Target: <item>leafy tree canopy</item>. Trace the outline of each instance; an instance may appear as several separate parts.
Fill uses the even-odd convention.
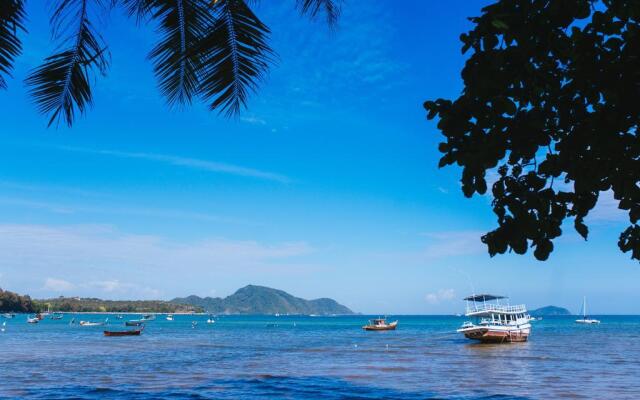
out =
[[[531,247],[537,260],[546,260],[553,250],[553,240],[562,234],[561,226],[565,219],[571,219],[577,232],[587,240],[588,229],[584,221],[603,191],[612,191],[619,208],[628,212],[630,224],[620,235],[618,245],[623,252],[631,252],[631,257],[640,261],[640,143],[638,139],[640,118],[640,0],[551,0],[500,0],[482,10],[482,16],[469,19],[476,25],[471,31],[461,35],[462,51],[471,53],[461,73],[465,88],[456,100],[440,99],[424,103],[429,119],[438,118],[437,126],[446,140],[438,145],[441,152],[440,167],[456,164],[462,167],[462,191],[466,197],[487,192],[487,178],[492,177],[493,209],[499,226],[482,237],[491,256],[511,250],[522,255]]]
[[[93,102],[91,84],[96,78],[107,73],[110,62],[109,48],[97,28],[97,21],[103,18],[114,8],[122,9],[138,23],[152,22],[156,27],[158,42],[149,54],[161,93],[171,107],[190,105],[196,98],[208,103],[210,108],[228,116],[236,116],[246,105],[248,96],[256,90],[275,55],[268,43],[270,30],[251,9],[256,0],[37,0],[36,2],[50,5],[52,10],[50,21],[56,50],[38,67],[31,71],[25,82],[39,110],[49,118],[49,126],[61,120],[71,127],[78,113],[83,115]],[[0,89],[6,88],[14,60],[22,51],[21,35],[26,32],[25,0],[0,0]],[[340,12],[341,0],[290,0],[300,13],[314,18],[324,16],[330,26],[336,25]]]

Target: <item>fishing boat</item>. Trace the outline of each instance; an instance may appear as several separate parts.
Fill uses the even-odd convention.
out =
[[[27,317],[27,323],[34,324],[39,323],[40,319],[36,316],[32,317]]]
[[[107,330],[103,331],[104,336],[114,337],[133,336],[139,336],[142,332],[144,329],[144,327],[140,329],[131,330],[117,331],[109,331]]]
[[[379,318],[375,319],[369,320],[368,324],[363,326],[362,329],[369,331],[382,331],[395,330],[398,324],[398,320],[393,322],[389,323],[388,324],[385,318]]]
[[[474,318],[476,322],[466,321],[457,332],[464,334],[465,338],[476,340],[485,343],[499,343],[522,342],[526,341],[531,332],[531,317],[529,316],[525,305],[509,305],[507,297],[487,294],[469,296],[464,299],[466,302],[466,316]]]
[[[106,321],[100,322],[84,321],[80,321],[79,324],[81,326],[87,327],[94,326],[104,326],[108,322],[108,318],[104,320]]]
[[[145,322],[152,321],[156,319],[156,316],[151,314],[146,314],[148,315],[144,315],[140,320],[140,321]]]
[[[588,318],[587,319],[586,306],[586,295],[583,299],[582,311],[583,317],[582,319],[578,319],[574,322],[584,324],[600,324],[600,321],[596,319]]]
[[[5,313],[0,315],[2,316],[2,317],[7,319],[11,319],[15,317],[15,314],[13,313]]]
[[[52,313],[50,317],[51,320],[59,320],[63,319],[64,315],[59,313]]]
[[[170,314],[166,316],[166,320],[169,321],[173,321],[174,319],[174,318],[173,314]]]
[[[125,324],[127,326],[139,326],[144,325],[144,321],[138,320],[133,320],[129,321],[126,321]]]

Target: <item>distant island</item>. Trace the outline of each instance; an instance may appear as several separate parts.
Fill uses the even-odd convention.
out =
[[[65,312],[101,312],[124,313],[191,313],[204,311],[201,307],[191,305],[159,300],[104,300],[96,298],[62,297],[46,299],[37,300],[38,310],[47,310]]]
[[[207,312],[218,314],[314,314],[320,315],[343,314],[353,314],[353,311],[329,298],[323,298],[312,300],[307,300],[293,296],[283,291],[262,286],[248,285],[238,290],[233,294],[224,298],[201,297],[193,295],[183,298],[176,298],[170,301],[177,304],[186,304],[202,308]]]
[[[554,316],[573,315],[570,311],[565,308],[554,306],[546,306],[530,311],[529,314],[536,317],[541,316]]]

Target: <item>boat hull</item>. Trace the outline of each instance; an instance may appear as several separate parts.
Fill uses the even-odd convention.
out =
[[[386,325],[366,325],[362,327],[366,331],[388,331],[395,330],[397,326],[397,321],[396,321]]]
[[[461,330],[466,338],[479,341],[483,343],[503,343],[522,342],[526,342],[530,333],[530,329],[509,329],[511,330],[494,329],[482,327]]]
[[[141,334],[142,330],[132,330],[128,331],[104,331],[104,336],[114,337],[131,336],[138,336]]]
[[[600,322],[599,320],[589,319],[581,319],[577,320],[574,322],[581,324],[599,324]]]

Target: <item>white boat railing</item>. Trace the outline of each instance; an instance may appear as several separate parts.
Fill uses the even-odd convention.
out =
[[[466,310],[466,314],[482,312],[510,313],[526,313],[526,307],[524,304],[518,305],[502,305],[487,303],[476,303],[472,305],[467,305]]]

